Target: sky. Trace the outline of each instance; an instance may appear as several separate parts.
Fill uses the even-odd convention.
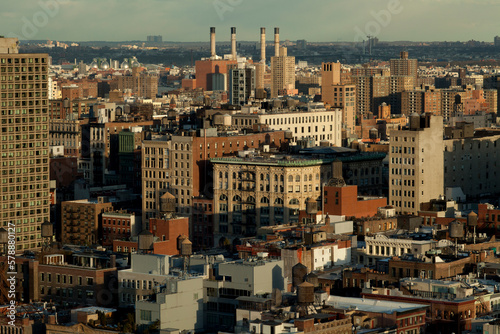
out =
[[[237,26],[237,40],[259,41],[259,27],[267,27],[267,40],[273,40],[273,27],[280,27],[281,40],[293,40],[304,39],[311,42],[359,41],[365,39],[368,34],[382,41],[466,41],[471,39],[492,42],[495,35],[499,35],[498,14],[500,10],[500,0],[18,0],[2,2],[0,13],[0,35],[36,40],[87,41],[112,41],[145,40],[147,35],[161,35],[164,41],[191,42],[208,40],[210,26],[217,27],[217,41],[229,41],[230,27]]]

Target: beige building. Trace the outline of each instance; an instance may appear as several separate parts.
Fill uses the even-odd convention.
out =
[[[472,98],[472,89],[470,86],[465,89],[441,89],[441,114],[444,118],[445,122],[454,115],[455,105],[456,107],[456,101],[459,96],[462,101]]]
[[[49,206],[49,156],[48,91],[48,54],[19,54],[17,49],[18,39],[0,38],[0,120],[1,124],[0,157],[0,227],[8,227],[15,228],[16,234],[16,251],[21,252],[28,249],[39,249],[41,245],[41,224],[45,221],[50,219]]]
[[[427,202],[444,194],[444,181],[443,140],[443,118],[438,116],[411,114],[409,128],[391,132],[389,155],[389,205],[395,206],[397,214],[407,213],[416,214],[420,208],[420,203]]]
[[[280,55],[278,56],[271,57],[271,76],[272,80],[271,89],[271,98],[275,98],[282,94],[279,93],[285,91],[295,90],[295,57],[287,56],[287,47],[280,47]]]
[[[417,84],[418,72],[417,73],[418,67],[418,59],[408,59],[408,51],[401,51],[399,59],[390,59],[390,70],[391,76],[408,76],[412,77],[412,88]]]
[[[68,156],[76,156],[80,158],[81,154],[82,132],[81,125],[84,122],[80,120],[66,119],[49,119],[49,126],[50,137],[49,146],[64,146],[64,154]]]
[[[292,142],[296,142],[301,139],[311,137],[315,139],[315,145],[319,145],[321,141],[327,141],[334,146],[341,146],[342,109],[327,110],[321,105],[318,106],[310,106],[310,112],[285,112],[287,111],[272,113],[242,113],[231,115],[231,122],[232,128],[239,129],[252,128],[253,124],[264,124],[268,126],[270,130],[279,131],[286,131],[288,130],[292,132]]]
[[[342,109],[342,120],[343,128],[350,129],[353,133],[355,128],[356,106],[356,85],[348,85],[340,84],[341,64],[339,63],[322,63],[322,69],[321,73],[322,83],[322,101],[334,108],[338,108]]]
[[[416,256],[424,254],[433,248],[434,241],[428,240],[415,240],[409,239],[391,238],[382,234],[378,234],[373,236],[365,236],[365,247],[357,249],[356,257],[358,264],[370,266],[375,265],[377,260],[388,258],[395,256],[402,256],[406,254],[411,254]]]
[[[142,174],[143,222],[147,223],[148,218],[160,218],[160,198],[167,192],[172,193],[176,198],[176,211],[182,214],[191,214],[190,208],[192,204],[193,190],[194,183],[193,164],[196,160],[192,153],[193,141],[193,137],[183,136],[179,136],[165,137],[167,136],[144,141],[142,148]]]
[[[462,138],[450,139],[444,140],[444,183],[445,187],[461,187],[462,191],[469,197],[476,197],[485,194],[491,194],[498,193],[500,188],[500,162],[499,164],[500,133],[496,132],[483,136],[462,136]]]
[[[143,71],[138,67],[133,67],[131,75],[118,76],[112,86],[113,90],[115,88],[121,91],[130,90],[137,96],[142,97],[149,99],[155,98],[158,91],[158,85],[159,75],[154,72]]]
[[[321,180],[321,175],[328,175],[323,170],[330,170],[330,165],[322,165],[322,160],[292,160],[237,158],[216,158],[211,160],[214,172],[214,234],[221,236],[238,236],[247,234],[254,235],[259,227],[287,223],[298,223],[299,210],[305,210],[307,199],[320,200],[322,184],[327,180]]]

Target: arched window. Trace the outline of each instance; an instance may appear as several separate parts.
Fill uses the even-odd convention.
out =
[[[178,144],[175,144],[175,150],[178,150]]]
[[[264,175],[262,174],[260,174],[260,180],[263,181],[264,179]]]
[[[234,201],[236,202],[241,201],[241,197],[237,195],[236,194],[233,198],[233,202]]]
[[[251,196],[250,195],[247,199],[247,202],[250,203],[255,203],[255,198]]]
[[[227,201],[228,198],[227,197],[225,194],[223,194],[220,196],[220,200],[223,201]]]
[[[320,178],[319,173],[317,173],[316,176],[316,180],[319,180]]]
[[[293,176],[291,175],[289,175],[288,180],[288,182],[293,182]]]
[[[283,205],[283,199],[279,198],[277,198],[274,203],[274,204]]]
[[[297,199],[291,199],[289,203],[291,205],[299,205],[299,200]]]
[[[269,198],[266,197],[262,197],[260,202],[264,204],[269,204]]]
[[[277,182],[278,180],[278,175],[275,174],[274,177],[274,181]]]
[[[280,181],[283,182],[284,182],[284,175],[281,175],[280,177]]]
[[[300,175],[297,175],[295,179],[296,179],[296,182],[300,182]]]
[[[189,150],[190,149],[189,144],[186,144],[186,150]]]
[[[226,180],[228,177],[228,172],[226,170],[225,175]]]
[[[182,143],[180,146],[180,150],[184,150],[184,146]]]
[[[221,170],[219,173],[219,178],[223,179],[221,178],[223,178],[223,174]]]
[[[233,172],[233,180],[235,180],[237,178],[236,173],[237,172]]]

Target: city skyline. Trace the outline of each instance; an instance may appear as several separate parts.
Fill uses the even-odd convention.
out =
[[[238,41],[259,41],[258,28],[263,27],[271,28],[277,26],[282,29],[282,40],[296,40],[305,39],[311,42],[361,41],[369,35],[384,41],[462,41],[470,40],[493,41],[493,37],[499,34],[495,29],[495,8],[500,4],[500,0],[414,0],[409,2],[398,0],[353,1],[341,0],[334,1],[320,0],[309,2],[294,0],[272,2],[232,0],[198,0],[195,7],[191,1],[162,1],[150,0],[138,2],[110,0],[103,2],[72,0],[47,0],[38,2],[28,10],[19,3],[11,2],[6,4],[0,16],[0,34],[25,40],[107,41],[146,40],[146,35],[162,35],[164,41],[189,42],[205,41],[207,27],[214,26],[218,28],[218,41],[229,41],[229,27],[234,26],[238,28]],[[306,22],[316,22],[314,26],[308,26]]]

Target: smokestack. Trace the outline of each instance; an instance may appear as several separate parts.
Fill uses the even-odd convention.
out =
[[[236,60],[236,29],[237,28],[233,27],[231,29],[231,52],[233,60]]]
[[[211,57],[215,57],[216,55],[216,50],[215,33],[215,27],[211,27],[210,30],[210,43],[211,53]]]
[[[264,63],[265,63],[266,53],[266,41],[265,30],[267,30],[263,27],[261,27],[261,38],[260,42],[261,50],[261,62]]]
[[[279,28],[276,27],[275,30],[275,35],[274,39],[275,47],[275,56],[278,57],[279,55],[279,41],[280,43],[279,34]]]

